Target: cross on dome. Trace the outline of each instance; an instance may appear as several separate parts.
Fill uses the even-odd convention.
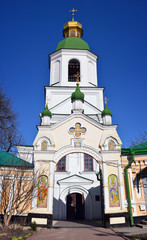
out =
[[[77,74],[75,74],[72,76],[78,78],[76,80],[78,86],[79,84],[80,79],[79,81],[79,79],[81,76],[79,73],[78,71]]]
[[[106,106],[107,104],[107,102],[109,99],[108,100],[106,96],[104,99]]]
[[[78,11],[73,8],[73,9],[68,11],[72,12],[72,21],[74,21],[74,13]]]

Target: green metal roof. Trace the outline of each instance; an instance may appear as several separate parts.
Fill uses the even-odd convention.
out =
[[[0,166],[4,166],[19,167],[33,167],[33,164],[31,164],[13,155],[9,153],[4,151],[0,151]]]
[[[79,85],[77,85],[75,92],[72,93],[71,100],[80,100],[84,101],[84,93],[81,92],[80,89]]]
[[[131,151],[135,152],[136,155],[140,155],[147,154],[147,142],[145,142],[131,147],[129,148],[124,149],[124,147],[122,150],[122,155],[129,155]]]
[[[28,147],[33,147],[33,145],[19,145],[17,146]]]
[[[102,112],[102,116],[104,116],[108,115],[112,116],[112,111],[109,110],[107,106],[107,104],[105,104],[104,110]]]
[[[89,46],[85,41],[78,37],[69,37],[67,38],[66,38],[58,43],[56,50],[56,51],[60,49],[79,49],[86,50],[90,50],[89,47]]]
[[[48,108],[48,106],[44,107],[46,108],[41,112],[42,118],[43,116],[47,116],[51,117],[52,115],[52,114]]]

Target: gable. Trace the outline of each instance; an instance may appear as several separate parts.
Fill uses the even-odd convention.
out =
[[[81,185],[88,185],[93,183],[93,180],[86,178],[83,177],[75,174],[75,175],[70,176],[59,180],[58,181],[57,183],[60,185],[66,185],[66,183],[69,187],[69,185],[73,185],[73,182],[75,186],[76,184]]]

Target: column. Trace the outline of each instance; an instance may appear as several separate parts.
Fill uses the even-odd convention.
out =
[[[1,202],[2,192],[3,180],[3,176],[0,176],[0,204]]]
[[[32,198],[31,209],[37,208],[37,202],[38,188],[37,184],[38,180],[37,178],[38,178],[37,174],[38,170],[38,163],[36,162],[34,162],[34,180],[33,178],[34,184],[36,186],[34,186],[32,194]]]
[[[106,163],[104,162],[102,163],[103,169],[103,182],[104,196],[104,210],[110,209],[109,208],[109,201],[108,186],[108,179],[106,167]]]
[[[119,159],[118,164],[118,179],[120,191],[120,195],[119,200],[120,198],[121,209],[124,209],[125,207],[125,202],[124,193],[124,189],[122,175],[121,161]]]
[[[49,180],[48,195],[48,209],[52,214],[53,212],[53,193],[54,181],[53,183],[54,179],[54,169],[55,163],[51,162],[50,161],[49,176]]]

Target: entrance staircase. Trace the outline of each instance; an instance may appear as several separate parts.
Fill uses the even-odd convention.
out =
[[[78,221],[63,221],[53,220],[53,222],[52,227],[55,228],[86,228],[101,227],[103,226],[101,221],[99,220],[92,221],[94,220],[88,221],[84,220]]]

